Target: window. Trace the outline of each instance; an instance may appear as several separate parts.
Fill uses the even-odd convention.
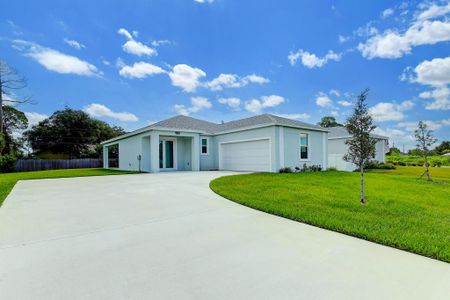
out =
[[[207,155],[209,154],[208,147],[209,147],[208,142],[208,138],[202,138],[201,141],[201,154],[203,155]]]
[[[300,159],[305,160],[309,159],[309,138],[308,134],[302,133],[300,135]]]

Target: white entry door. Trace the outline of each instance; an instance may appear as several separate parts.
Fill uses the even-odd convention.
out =
[[[162,170],[176,170],[177,168],[177,154],[176,139],[174,138],[160,138],[159,147],[159,168]]]
[[[267,172],[271,172],[271,155],[269,139],[262,139],[258,140],[229,142],[220,144],[219,167],[221,170],[244,171]]]

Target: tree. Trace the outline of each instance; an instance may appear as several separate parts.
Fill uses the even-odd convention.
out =
[[[3,128],[3,132],[4,142],[5,146],[0,154],[4,155],[8,154],[12,154],[16,156],[21,153],[22,144],[20,140],[14,134],[20,133],[28,127],[28,120],[24,113],[16,108],[11,106],[3,106],[3,121],[4,125]]]
[[[3,153],[3,149],[6,147],[6,143],[4,131],[5,124],[4,115],[5,103],[22,103],[29,102],[30,98],[25,98],[21,100],[16,99],[16,92],[26,87],[26,81],[24,77],[20,76],[16,70],[8,66],[4,61],[0,60],[0,153]]]
[[[358,166],[360,173],[360,200],[362,204],[366,203],[364,191],[364,167],[371,159],[375,157],[375,149],[376,139],[371,137],[371,132],[377,127],[373,124],[373,120],[369,112],[365,102],[368,94],[369,89],[365,89],[358,97],[352,115],[347,120],[346,128],[352,137],[345,142],[349,146],[347,153],[343,158],[346,161],[351,162]]]
[[[395,147],[391,147],[390,149],[389,147],[389,152],[385,154],[390,155],[399,155],[401,151],[400,150],[400,149]]]
[[[34,152],[38,153],[47,152],[55,154],[65,154],[72,158],[77,158],[82,156],[95,150],[95,146],[105,140],[115,137],[124,133],[123,129],[119,127],[112,127],[102,121],[91,118],[88,114],[80,110],[66,108],[63,110],[57,111],[48,118],[35,125],[24,134],[31,146]]]
[[[320,122],[319,122],[316,124],[322,127],[328,128],[330,127],[343,126],[342,124],[338,123],[337,122],[335,118],[336,117],[330,116],[326,116],[322,117]]]
[[[427,181],[431,181],[431,179],[429,173],[429,166],[428,161],[429,151],[429,147],[435,143],[436,143],[437,139],[433,136],[432,131],[433,130],[429,130],[427,125],[423,121],[419,121],[418,126],[414,133],[415,138],[417,142],[417,146],[422,152],[422,154],[424,158],[425,164],[425,169],[426,167],[425,173],[427,177]]]
[[[442,141],[440,145],[436,146],[435,149],[438,155],[442,155],[446,153],[450,152],[450,141]]]

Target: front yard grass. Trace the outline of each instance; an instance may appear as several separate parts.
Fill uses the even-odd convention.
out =
[[[210,184],[211,189],[228,199],[247,206],[273,214],[327,229],[445,261],[450,263],[450,168],[431,168],[431,176],[435,181],[430,183],[423,180],[417,180],[425,168],[419,167],[399,167],[395,170],[383,170],[371,171],[366,174],[366,195],[368,203],[364,205],[359,204],[359,173],[333,171],[309,173],[277,174],[262,173],[228,176],[215,179]]]
[[[55,178],[79,177],[92,176],[114,175],[121,174],[131,174],[136,172],[127,171],[111,170],[99,168],[91,168],[87,169],[73,169],[53,170],[39,171],[27,172],[5,173],[0,173],[0,206],[13,188],[17,181],[22,180],[34,179]]]

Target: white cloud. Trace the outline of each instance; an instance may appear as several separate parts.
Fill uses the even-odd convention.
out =
[[[262,109],[267,108],[275,107],[283,103],[286,100],[281,96],[276,95],[273,95],[269,96],[263,96],[259,99],[253,99],[245,103],[245,109],[250,112],[256,113],[260,113]]]
[[[298,120],[299,119],[306,120],[310,118],[310,115],[305,113],[290,113],[286,114],[275,114],[278,116],[290,119]]]
[[[66,44],[74,48],[79,50],[83,48],[86,48],[85,45],[75,40],[73,40],[65,38],[64,41]]]
[[[128,33],[130,32],[123,28],[118,29],[118,34],[125,36],[128,39],[122,47],[122,48],[125,52],[139,56],[145,55],[150,56],[158,55],[156,49],[150,47],[138,41],[136,41],[132,34]],[[137,34],[134,35],[137,36]]]
[[[323,107],[333,107],[333,102],[329,97],[329,96],[322,92],[318,92],[320,93],[316,96],[316,100],[315,101],[318,106]]]
[[[388,29],[380,34],[378,33],[372,36],[364,43],[358,44],[358,49],[364,57],[370,59],[377,58],[388,58],[392,59],[402,57],[403,55],[411,53],[413,47],[424,45],[431,45],[442,42],[450,41],[450,21],[445,17],[441,20],[435,19],[444,16],[450,12],[450,4],[439,6],[434,4],[416,14],[416,18],[412,20],[408,28],[402,31],[395,29]]]
[[[179,87],[183,89],[183,90],[187,92],[191,92],[195,91],[200,84],[200,79],[206,76],[205,72],[198,68],[195,68],[185,64],[179,64],[174,66],[172,70],[169,74],[173,86]]]
[[[316,67],[319,68],[324,66],[327,62],[331,60],[338,61],[340,60],[342,55],[334,52],[331,50],[323,57],[321,58],[314,54],[300,49],[296,52],[291,51],[288,57],[289,61],[292,66],[296,64],[299,59],[301,60],[302,64],[306,67],[311,69]]]
[[[430,61],[426,60],[422,62],[414,68],[415,76],[416,77],[411,80],[421,84],[435,86],[441,86],[450,84],[450,56],[445,58],[435,58]]]
[[[339,90],[333,89],[332,88],[329,92],[330,95],[335,95],[336,97],[340,97],[340,93]]]
[[[227,98],[219,98],[218,101],[220,103],[226,105],[235,110],[237,110],[239,109],[241,104],[241,100],[238,98],[234,97],[231,97]]]
[[[213,0],[194,0],[194,2],[203,4],[204,3],[212,3],[215,1]]]
[[[394,142],[395,143],[404,142],[406,143],[411,142],[414,140],[412,136],[408,133],[402,130],[397,129],[393,128],[389,128],[383,129],[379,127],[376,127],[373,132],[376,134],[389,137],[389,140]]]
[[[450,11],[450,2],[446,5],[441,6],[434,4],[433,4],[419,14],[417,17],[418,20],[422,20],[433,19],[448,14]]]
[[[412,132],[417,129],[418,125],[418,122],[401,122],[397,124],[397,127],[403,128],[408,131]],[[432,130],[436,130],[442,128],[443,124],[439,121],[436,122],[431,120],[426,120],[422,121],[428,126],[428,129]]]
[[[446,126],[450,126],[450,118],[448,119],[442,120],[442,124]]]
[[[263,77],[255,74],[248,75],[243,77],[242,78],[235,74],[222,74],[210,81],[204,84],[212,90],[215,91],[223,90],[225,88],[237,88],[245,86],[250,83],[263,84],[269,82],[269,79]]]
[[[131,78],[143,78],[157,74],[165,73],[167,72],[158,66],[148,63],[141,61],[142,62],[137,62],[135,63],[131,66],[126,65],[124,66],[120,69],[119,74],[124,77]]]
[[[167,45],[172,43],[171,41],[167,40],[155,40],[151,42],[152,46],[157,47],[164,45]]]
[[[344,43],[350,39],[350,37],[341,35],[339,35],[338,38],[339,43]]]
[[[435,89],[431,91],[426,91],[419,94],[419,97],[426,99],[434,99],[434,101],[426,104],[425,108],[428,110],[450,110],[450,89],[447,87],[441,87]]]
[[[207,98],[203,97],[191,97],[191,105],[190,107],[186,107],[185,105],[180,104],[176,104],[173,106],[173,110],[178,114],[184,115],[186,116],[190,114],[190,113],[194,113],[204,109],[208,109],[212,108],[212,104]]]
[[[405,70],[401,77],[401,80],[408,80],[413,83],[417,83],[433,87],[433,90],[425,91],[419,94],[419,97],[426,99],[433,99],[433,101],[426,104],[425,108],[429,110],[450,110],[450,90],[448,86],[450,83],[450,56],[445,58],[435,58],[429,61],[427,60],[422,62],[413,69],[409,67]]]
[[[84,108],[83,110],[90,115],[94,117],[107,117],[121,121],[126,122],[134,122],[138,121],[138,119],[134,114],[127,112],[114,112],[109,108],[104,105],[95,103],[92,103],[85,107]]]
[[[347,107],[352,105],[352,102],[344,100],[341,100],[337,102],[338,104],[342,106]]]
[[[35,112],[24,112],[24,113],[28,120],[28,129],[29,129],[34,125],[38,124],[41,121],[49,117],[48,115],[43,114]]]
[[[392,8],[388,8],[384,10],[381,14],[381,18],[385,19],[394,14],[394,10]]]
[[[407,100],[402,102],[399,104],[387,102],[381,102],[370,108],[369,109],[369,113],[371,114],[375,121],[381,122],[388,121],[398,121],[404,119],[405,117],[404,111],[410,110],[415,104],[411,101]]]
[[[22,40],[13,40],[14,48],[25,52],[27,56],[32,58],[48,70],[63,74],[73,74],[85,76],[97,76],[102,74],[95,66],[74,56],[65,54],[53,49],[44,47],[34,43]]]

